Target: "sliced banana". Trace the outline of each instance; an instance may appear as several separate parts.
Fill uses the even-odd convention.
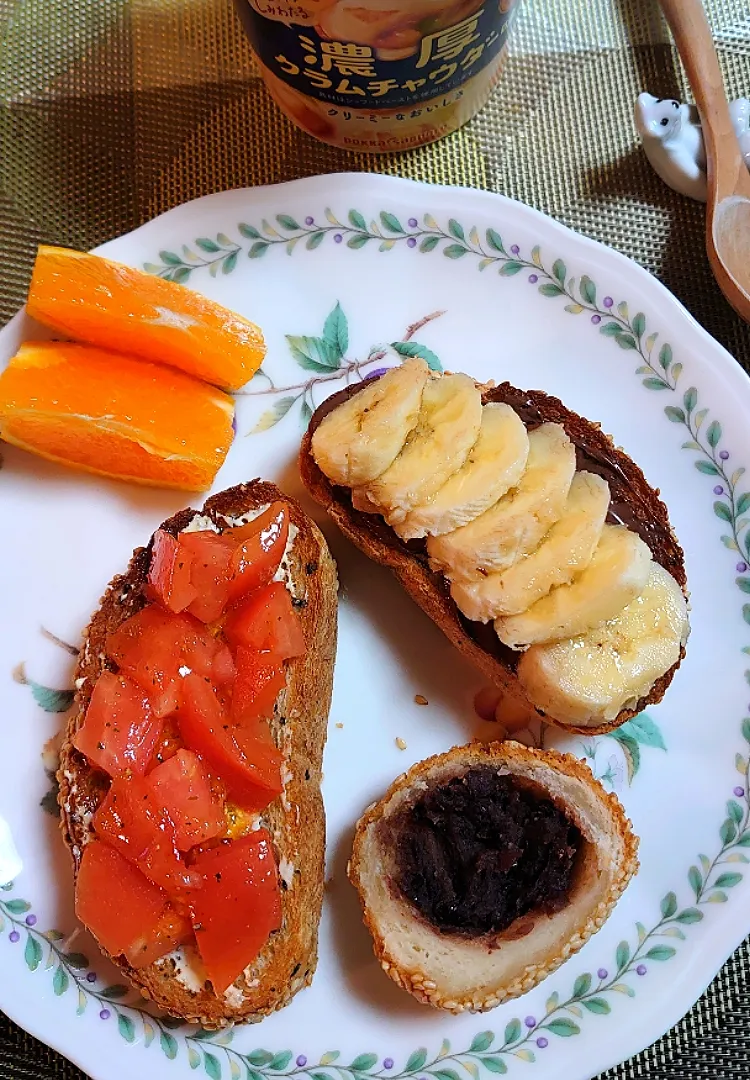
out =
[[[401,365],[392,369],[330,412],[321,422],[312,437],[312,454],[320,469],[333,483],[350,487],[366,484],[382,474],[393,463],[416,424],[429,371],[427,364],[419,358],[409,358]]]
[[[480,431],[463,467],[453,474],[429,502],[416,506],[401,523],[394,526],[396,532],[405,540],[431,535],[441,535],[462,526],[480,515],[517,484],[526,466],[529,450],[529,440],[525,426],[517,414],[509,405],[491,402],[483,407]]]
[[[563,513],[575,470],[576,459],[574,447],[561,425],[547,423],[529,433],[529,451],[526,468],[516,487],[473,521],[449,533],[428,539],[427,546],[433,568],[441,570],[450,581],[474,580],[487,574],[503,571],[524,555],[535,549],[551,526]]]
[[[531,645],[570,638],[583,634],[615,616],[642,592],[648,582],[652,561],[651,551],[637,534],[622,526],[605,525],[591,562],[570,584],[557,587],[523,613],[495,619],[495,629],[501,641],[512,648],[519,649]]]
[[[451,585],[451,595],[461,612],[471,620],[485,623],[499,616],[516,614],[525,611],[554,588],[568,583],[589,564],[602,534],[610,500],[609,486],[603,478],[588,472],[577,472],[573,478],[563,515],[551,528],[535,551],[526,556],[501,573],[491,574],[473,581],[457,581]]]
[[[583,726],[614,720],[623,709],[637,707],[639,701],[648,696],[655,682],[677,662],[689,632],[687,605],[681,589],[672,576],[658,564],[652,563],[646,588],[614,618],[584,635],[552,644],[532,646],[523,656],[518,667],[518,677],[529,699],[547,714],[559,720]]]
[[[409,434],[403,447],[389,468],[362,491],[355,492],[355,506],[369,501],[381,512],[390,525],[400,523],[413,508],[431,498],[455,472],[463,466],[479,434],[482,416],[481,394],[473,379],[462,373],[431,379],[425,385],[416,425]]]
[[[366,513],[375,514],[379,514],[379,508],[369,499],[366,487],[352,488],[351,495],[351,500],[353,508]]]

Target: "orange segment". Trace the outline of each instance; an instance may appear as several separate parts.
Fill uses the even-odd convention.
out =
[[[253,376],[265,356],[265,344],[259,327],[185,286],[125,266],[98,256],[50,246],[39,246],[27,303],[28,313],[42,323],[77,340],[173,367],[227,389],[239,389]]]
[[[54,342],[24,344],[0,377],[0,435],[6,441],[47,458],[102,475],[148,484],[190,490],[207,490],[225,458],[233,437],[233,401],[227,394],[179,372],[86,345]]]

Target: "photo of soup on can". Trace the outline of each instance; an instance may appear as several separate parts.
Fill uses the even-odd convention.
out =
[[[260,0],[234,0],[258,61],[263,78],[275,102],[292,121],[311,135],[334,146],[355,151],[386,152],[413,148],[440,138],[459,128],[482,108],[500,76],[504,64],[510,27],[515,13],[515,0]]]

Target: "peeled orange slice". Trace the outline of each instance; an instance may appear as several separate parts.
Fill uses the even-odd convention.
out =
[[[63,248],[39,246],[27,303],[28,313],[47,326],[77,340],[176,368],[228,390],[239,389],[254,375],[265,356],[265,344],[259,327],[189,288],[97,256]]]
[[[225,393],[180,372],[87,345],[53,342],[24,344],[0,376],[0,435],[5,441],[46,458],[90,472],[145,484],[189,490],[209,489],[233,439],[233,400]]]

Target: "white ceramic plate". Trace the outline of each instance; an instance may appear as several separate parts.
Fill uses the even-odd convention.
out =
[[[295,458],[307,410],[348,380],[399,360],[409,346],[448,368],[549,391],[609,431],[662,492],[685,552],[693,607],[689,653],[663,703],[606,738],[559,738],[549,731],[545,741],[586,757],[597,775],[621,796],[641,841],[641,869],[604,929],[542,986],[482,1017],[452,1017],[424,1008],[393,986],[376,965],[345,870],[353,823],[403,768],[431,753],[492,733],[473,716],[472,699],[481,682],[384,570],[371,564],[323,522],[342,575],[340,642],[325,768],[329,888],[321,930],[321,962],[312,987],[263,1024],[211,1036],[145,1012],[83,934],[75,939],[70,867],[53,817],[40,808],[55,757],[42,748],[59,731],[74,658],[48,635],[75,645],[108,580],[183,497],[84,477],[8,448],[0,481],[2,523],[0,679],[3,705],[0,806],[23,864],[0,897],[0,1008],[99,1080],[170,1078],[206,1073],[211,1080],[366,1080],[371,1077],[445,1080],[503,1074],[519,1078],[583,1080],[641,1050],[680,1018],[750,928],[748,753],[750,749],[748,511],[750,507],[749,380],[730,356],[703,332],[669,293],[636,265],[523,206],[493,195],[351,174],[212,196],[181,207],[101,249],[113,258],[181,280],[261,323],[269,346],[262,372],[238,399],[237,436],[216,488],[261,475],[300,495]],[[0,335],[1,357],[38,330],[20,315]]]

